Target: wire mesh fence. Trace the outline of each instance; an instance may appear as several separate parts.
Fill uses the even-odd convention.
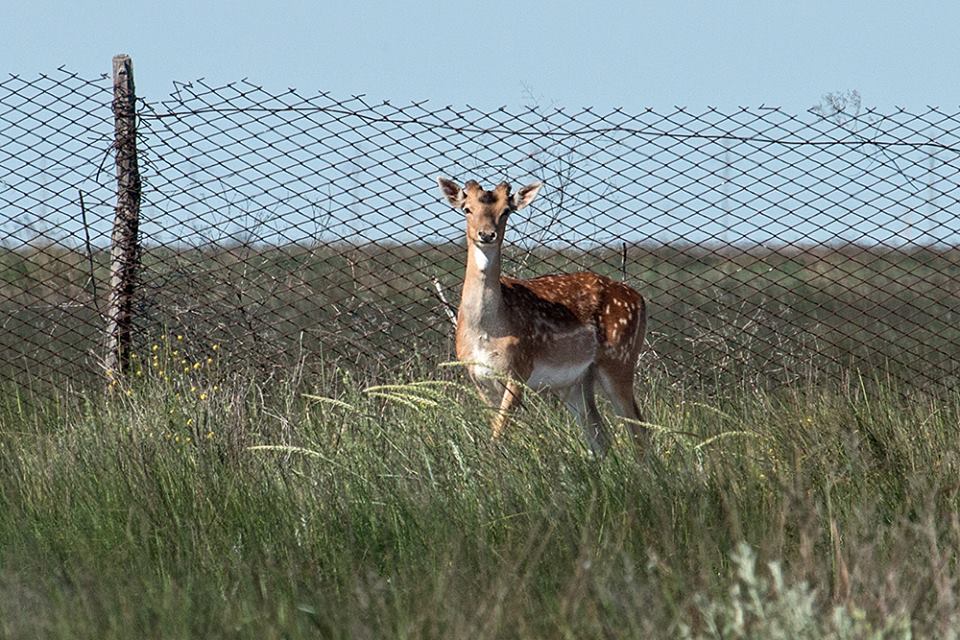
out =
[[[293,365],[331,366],[373,376],[451,359],[452,331],[446,302],[457,304],[464,263],[463,220],[439,198],[437,174],[489,184],[541,180],[546,185],[533,205],[511,220],[503,271],[519,277],[589,269],[630,283],[650,301],[649,345],[641,368],[681,382],[724,379],[770,387],[804,377],[828,380],[852,368],[882,370],[921,386],[956,384],[958,370],[960,271],[958,188],[960,114],[930,107],[919,112],[862,110],[855,101],[833,100],[800,114],[772,108],[645,111],[527,108],[485,110],[410,103],[398,105],[291,90],[275,93],[245,81],[218,86],[201,81],[180,85],[164,101],[138,100],[138,152],[142,185],[139,274],[134,301],[134,349],[145,352],[163,336],[178,335],[195,354],[219,347],[236,363],[279,372]],[[110,78],[87,79],[63,70],[28,80],[13,76],[0,82],[0,292],[3,376],[20,381],[84,380],[98,374],[109,282],[110,233],[116,199]]]

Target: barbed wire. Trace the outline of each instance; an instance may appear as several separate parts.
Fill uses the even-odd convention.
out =
[[[874,137],[870,138],[854,133],[849,134],[856,139],[809,140],[721,134],[680,133],[651,129],[640,129],[620,126],[590,127],[566,131],[544,131],[536,130],[459,127],[442,122],[410,118],[403,119],[380,116],[374,117],[352,110],[318,107],[245,107],[241,108],[209,108],[138,114],[140,119],[151,120],[177,119],[191,116],[245,114],[243,113],[280,114],[288,113],[301,114],[321,113],[355,117],[369,123],[389,124],[400,127],[414,125],[421,127],[458,133],[509,135],[519,137],[578,137],[614,133],[620,133],[648,137],[659,137],[677,140],[697,140],[707,142],[731,142],[789,146],[843,146],[856,147],[868,145],[882,148],[907,147],[917,149],[933,149],[956,152],[960,152],[960,146],[943,144],[933,140],[914,141],[902,140],[884,140]],[[391,106],[386,101],[383,106]]]

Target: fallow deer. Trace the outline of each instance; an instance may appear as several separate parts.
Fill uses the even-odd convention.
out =
[[[496,411],[491,424],[493,440],[500,438],[512,412],[520,403],[524,387],[556,392],[582,425],[587,443],[594,454],[602,457],[611,442],[595,403],[594,386],[598,381],[617,413],[628,421],[635,443],[642,448],[647,436],[634,395],[633,380],[646,329],[646,308],[644,298],[628,285],[591,272],[550,275],[525,280],[501,276],[501,252],[509,214],[530,205],[542,184],[532,183],[512,194],[509,184],[501,183],[492,191],[484,190],[475,180],[468,181],[462,188],[455,182],[440,176],[437,183],[448,202],[466,215],[467,261],[460,305],[457,313],[456,352],[487,402]]]

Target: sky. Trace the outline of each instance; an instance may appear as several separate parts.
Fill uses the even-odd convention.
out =
[[[427,100],[427,110],[469,105],[487,111],[503,106],[516,113],[528,106],[642,114],[647,107],[662,115],[679,106],[701,113],[710,106],[728,114],[740,107],[778,107],[793,115],[820,104],[826,94],[859,93],[863,107],[893,113],[896,106],[921,114],[930,105],[955,115],[960,108],[960,3],[918,1],[910,4],[877,0],[697,2],[684,0],[654,2],[489,0],[483,3],[427,2],[165,0],[161,2],[82,0],[6,0],[0,13],[0,71],[28,80],[63,67],[87,79],[111,72],[111,57],[124,52],[133,58],[138,96],[155,105],[176,89],[174,83],[203,79],[214,87],[245,79],[274,95],[295,87],[303,97],[327,91],[335,102],[360,94],[372,105],[388,99],[396,106]],[[668,164],[681,158],[660,152],[643,138],[577,159],[577,168],[621,190],[601,203],[585,192],[582,213],[610,233],[663,239],[742,238],[753,242],[845,239],[878,241],[959,242],[954,210],[955,153],[933,158],[920,149],[899,164],[872,148],[835,170],[836,150],[808,151],[802,165],[785,146],[737,160],[740,149],[702,141],[681,160],[702,156],[694,172],[674,179]],[[389,182],[397,176],[372,153],[357,152],[374,198],[363,199],[368,223],[387,236],[399,229],[422,234],[421,208],[428,209],[443,229],[459,228],[459,219],[435,197],[435,174],[457,175],[475,167],[522,166],[514,140],[501,140],[514,154],[500,159],[498,148],[483,149],[469,168],[456,159],[476,142],[471,139],[437,157],[401,157],[412,190],[398,219]],[[342,177],[341,165],[316,157],[301,166],[309,177],[288,176],[306,195],[324,190],[309,180],[334,182],[324,169]],[[255,166],[228,170],[216,163],[196,173],[220,184],[223,170],[256,191],[265,189]],[[173,230],[185,211],[201,217],[199,204],[160,211],[155,200],[151,218],[157,228]],[[43,201],[43,207],[73,212],[72,190],[63,191],[53,177],[46,187],[63,205]],[[321,202],[293,202],[283,224],[296,227],[296,216]],[[785,181],[771,197],[756,197],[756,181]],[[53,137],[28,151],[39,156],[64,152]],[[590,162],[632,166],[626,174],[608,175]],[[104,239],[113,207],[106,199],[99,208]],[[219,152],[230,153],[228,137],[208,140]],[[862,189],[864,170],[884,188]],[[214,213],[233,212],[238,205],[229,201]],[[926,120],[910,130],[925,136]],[[250,197],[250,208],[270,208]],[[275,133],[268,129],[257,134],[265,140]],[[781,175],[765,177],[776,164]],[[640,161],[649,152],[651,168]],[[344,207],[342,200],[322,206]],[[194,167],[186,158],[178,167]]]
[[[874,0],[701,2],[676,0],[654,2],[570,1],[407,2],[214,0],[166,0],[162,2],[75,0],[5,0],[0,29],[0,72],[31,77],[63,66],[84,76],[110,71],[112,55],[128,52],[134,61],[138,95],[159,101],[173,90],[173,82],[203,78],[218,84],[245,78],[268,89],[296,88],[305,94],[325,90],[339,96],[360,94],[401,103],[428,98],[432,104],[487,107],[527,105],[637,109],[683,107],[779,106],[791,110],[810,108],[829,92],[858,90],[865,106],[955,109],[960,103],[960,2],[889,2]]]

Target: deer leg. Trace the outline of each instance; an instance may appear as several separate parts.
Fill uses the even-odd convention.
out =
[[[518,407],[522,399],[523,386],[512,378],[506,382],[497,412],[493,419],[491,426],[492,432],[492,439],[495,441],[501,437],[502,433],[509,421],[510,415],[513,410]]]
[[[643,418],[635,399],[633,388],[633,377],[632,372],[624,373],[607,369],[601,369],[599,377],[602,389],[612,405],[614,410],[619,416],[626,418],[638,455],[642,454],[646,449],[649,443],[650,434],[648,429],[641,425]]]
[[[610,446],[610,439],[595,401],[593,368],[591,367],[581,379],[566,391],[565,403],[569,410],[574,414],[581,426],[588,446],[593,454],[598,458],[602,458]]]
[[[499,407],[505,390],[505,384],[498,379],[492,378],[483,378],[475,380],[476,387],[482,400],[490,409],[495,410]]]

